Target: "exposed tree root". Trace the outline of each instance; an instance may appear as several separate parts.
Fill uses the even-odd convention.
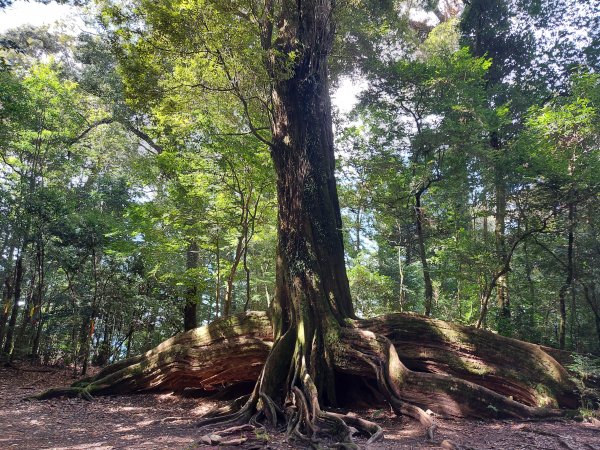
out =
[[[400,359],[407,368],[421,372],[444,374],[469,381],[530,406],[544,406],[576,408],[579,400],[573,393],[576,389],[564,367],[539,346],[499,336],[483,331],[416,316],[394,314],[375,319],[356,322],[358,328],[387,336],[394,344]],[[110,365],[94,377],[75,383],[73,387],[87,387],[91,395],[134,392],[155,389],[182,391],[187,387],[213,393],[225,387],[245,382],[254,382],[258,377],[271,346],[272,334],[267,314],[258,312],[252,312],[234,318],[219,320],[208,326],[175,336],[145,354]],[[39,397],[71,395],[76,396],[80,391],[53,390]]]
[[[494,334],[488,331],[409,314],[391,314],[375,318],[355,322],[359,328],[387,336],[394,344],[400,358],[407,368],[419,372],[443,374],[469,381],[530,406],[540,406],[568,408],[577,408],[579,399],[573,393],[576,388],[564,366],[557,359],[556,350]],[[569,356],[569,352],[562,352],[560,356],[563,360]]]
[[[350,375],[374,379],[379,389],[396,413],[413,417],[425,426],[428,438],[433,440],[437,426],[433,416],[424,411],[425,406],[442,415],[488,417],[545,417],[559,415],[560,411],[525,405],[474,383],[445,375],[413,372],[406,367],[399,358],[393,343],[387,337],[356,327],[347,326],[340,329],[339,340],[330,347],[335,370]],[[343,448],[355,448],[352,438],[352,427],[370,436],[368,444],[384,437],[379,425],[353,415],[328,412],[321,409],[317,389],[307,369],[303,357],[298,357],[301,351],[295,354],[290,372],[294,374],[282,409],[264,390],[265,379],[271,371],[270,363],[278,358],[280,348],[287,348],[284,335],[273,349],[253,394],[244,407],[236,413],[210,419],[202,425],[217,423],[227,424],[243,422],[258,423],[263,419],[276,427],[281,421],[285,424],[289,438],[307,445],[317,445],[323,438],[333,440],[331,446]]]
[[[377,390],[396,412],[419,420],[432,440],[436,428],[435,417],[509,417],[524,419],[558,416],[561,412],[546,406],[571,406],[577,401],[565,369],[545,351],[538,346],[443,322],[404,315],[392,315],[377,319],[350,321],[328,336],[326,353],[336,374],[374,381]],[[64,396],[78,396],[89,399],[96,395],[163,389],[181,391],[188,387],[201,388],[208,392],[215,392],[222,388],[258,380],[249,396],[239,399],[227,410],[203,419],[201,426],[216,424],[226,428],[248,424],[254,427],[270,426],[285,431],[290,441],[315,447],[324,441],[329,447],[356,448],[351,435],[358,433],[368,436],[368,443],[381,439],[384,433],[377,424],[348,413],[326,411],[321,408],[323,392],[319,393],[315,381],[314,361],[307,365],[307,355],[312,355],[299,342],[295,331],[288,331],[273,344],[269,319],[265,313],[247,313],[178,335],[143,355],[109,366],[93,378],[81,381],[68,388],[51,389],[35,397],[40,399]],[[521,362],[522,369],[530,379],[524,380],[515,366],[514,361]],[[225,432],[213,434],[224,443]],[[507,361],[512,355],[513,363],[509,371]],[[429,368],[430,372],[410,370]],[[513,399],[507,392],[518,393]],[[473,367],[486,370],[473,371]]]
[[[242,432],[247,431],[252,431],[256,428],[249,424],[244,425],[231,427],[223,430],[218,433],[208,434],[202,437],[200,441],[201,442],[208,445],[231,445],[229,446],[240,445],[247,441],[245,438],[241,438],[226,440],[223,436],[228,436],[233,434]]]
[[[512,417],[516,418],[545,417],[560,415],[560,411],[546,408],[529,406],[499,394],[487,388],[465,380],[447,375],[415,372],[408,369],[399,358],[393,343],[384,336],[369,331],[356,328],[343,328],[342,333],[342,342],[346,344],[336,348],[336,368],[341,371],[355,375],[368,376],[368,367],[375,371],[378,383],[394,409],[416,418],[424,424],[433,426],[431,416],[424,412],[422,408],[427,408],[441,415],[464,417]],[[401,408],[407,403],[417,407],[417,409],[407,407]]]
[[[264,313],[254,314],[250,313],[216,321],[206,326],[177,335],[142,355],[127,359],[108,366],[94,377],[81,380],[75,383],[69,388],[50,389],[34,397],[39,400],[65,396],[69,397],[116,394],[147,391],[158,389],[182,392],[187,387],[200,388],[208,392],[215,392],[224,387],[245,382],[254,382],[258,377],[271,346],[272,333],[268,316]]]
[[[323,410],[320,404],[318,390],[308,370],[301,346],[297,348],[289,362],[286,393],[282,404],[274,399],[277,389],[273,389],[273,383],[278,377],[276,373],[283,366],[280,362],[295,344],[295,333],[289,331],[275,343],[253,392],[243,407],[237,412],[204,419],[198,425],[202,427],[215,424],[226,426],[242,423],[248,423],[254,426],[269,426],[286,431],[289,441],[316,448],[326,440],[328,446],[333,448],[354,449],[358,448],[352,438],[353,430],[369,436],[368,443],[375,442],[383,437],[383,430],[376,424],[352,414],[341,414]]]

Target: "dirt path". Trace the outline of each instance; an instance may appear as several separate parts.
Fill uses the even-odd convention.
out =
[[[67,370],[54,370],[50,372],[31,372],[36,368],[22,366],[24,370],[0,367],[0,449],[36,450],[41,449],[203,449],[211,447],[198,443],[205,431],[199,431],[195,424],[200,416],[221,404],[204,399],[182,398],[169,393],[97,398],[93,403],[78,399],[62,399],[39,402],[30,402],[23,399],[49,387],[70,384],[72,380]],[[527,449],[600,450],[600,425],[570,421],[521,423],[509,421],[478,422],[474,421],[440,421],[437,442],[427,442],[419,425],[411,420],[392,416],[388,411],[362,411],[365,416],[378,421],[386,431],[386,440],[372,446],[372,450],[387,449],[439,449],[443,440],[450,440],[465,449]],[[287,449],[296,447],[286,443],[283,434],[245,432],[234,436],[249,438],[243,449]]]

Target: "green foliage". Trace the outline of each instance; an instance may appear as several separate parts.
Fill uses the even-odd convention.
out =
[[[87,357],[100,364],[145,350],[182,329],[182,311],[187,301],[196,301],[199,323],[215,319],[229,297],[232,311],[267,308],[274,295],[277,209],[275,180],[268,145],[274,99],[270,97],[271,81],[287,79],[302,50],[277,47],[278,27],[271,36],[260,35],[260,23],[268,12],[253,8],[257,2],[202,0],[195,1],[99,0],[98,34],[58,35],[45,28],[22,27],[0,37],[0,279],[3,296],[0,320],[0,342],[4,339],[13,300],[17,261],[22,257],[24,271],[14,347],[20,356],[33,352],[45,360],[82,364]],[[600,219],[598,203],[600,81],[597,74],[598,36],[594,6],[576,2],[531,2],[471,1],[461,12],[435,1],[411,2],[355,0],[339,3],[334,15],[337,31],[331,62],[334,86],[342,76],[363,77],[368,86],[354,112],[337,123],[338,175],[350,286],[359,315],[368,316],[394,311],[423,312],[429,277],[434,316],[467,324],[477,323],[484,301],[490,303],[484,326],[537,342],[557,346],[558,298],[565,283],[568,229],[574,235],[573,280],[568,295],[567,347],[580,350],[600,351]],[[497,275],[506,263],[511,316],[503,318],[496,303]],[[426,21],[418,21],[416,11],[431,13]],[[588,370],[584,360],[576,362],[582,375]],[[568,219],[568,205],[574,205],[574,219]],[[579,42],[569,32],[578,27]]]
[[[370,317],[382,314],[388,310],[388,306],[394,302],[393,295],[394,291],[393,286],[393,281],[390,277],[379,274],[373,256],[365,253],[361,253],[353,260],[353,264],[348,270],[348,276],[357,312],[360,316],[366,317]]]
[[[589,207],[598,194],[595,178],[598,168],[597,76],[580,72],[561,87],[564,95],[553,95],[549,101],[541,96],[555,82],[554,73],[533,83],[514,83],[540,73],[530,58],[546,43],[534,43],[532,34],[506,33],[512,21],[541,20],[542,10],[523,12],[520,6],[495,3],[483,9],[484,2],[473,2],[466,8],[459,23],[453,18],[430,30],[411,58],[401,55],[394,61],[387,55],[374,55],[368,68],[369,87],[338,139],[342,151],[339,171],[351,270],[366,279],[376,273],[390,278],[393,302],[384,301],[387,310],[423,311],[424,273],[418,242],[415,194],[420,194],[425,259],[432,282],[435,316],[469,324],[477,322],[483,300],[488,296],[492,312],[486,316],[487,325],[525,339],[557,345],[558,314],[556,301],[564,279],[566,255],[563,239],[568,201],[578,202],[576,266],[577,277],[567,339],[573,347],[598,348],[596,323],[600,304],[590,248],[596,243],[597,227],[585,227],[582,221],[596,220]],[[500,315],[494,302],[496,274],[507,263],[511,316],[507,319]],[[499,240],[497,223],[499,187],[503,185],[506,191],[503,240]],[[377,264],[366,271],[361,258],[365,251],[378,254]],[[363,284],[353,283],[353,290],[361,291]]]
[[[600,378],[600,359],[579,354],[573,355],[574,360],[572,364],[568,368],[576,374],[581,380],[585,380],[593,378]]]
[[[596,417],[600,417],[600,391],[597,387],[598,380],[600,380],[600,359],[589,355],[573,354],[573,363],[568,366],[569,371],[574,375],[574,379],[580,390],[582,397],[582,408],[579,410],[584,418]]]

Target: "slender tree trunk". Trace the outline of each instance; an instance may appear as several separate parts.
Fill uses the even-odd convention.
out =
[[[528,286],[530,303],[533,305],[537,305],[537,301],[535,285],[533,278],[533,269],[532,267],[528,249],[527,240],[524,243],[524,251],[526,275]]]
[[[485,212],[483,218],[483,240],[485,243],[488,239],[489,233],[489,221],[488,214],[489,208],[487,203],[487,199],[484,200],[483,207]],[[476,218],[475,220],[474,218],[474,224],[475,222]]]
[[[566,301],[567,292],[572,288],[574,272],[573,256],[574,246],[574,239],[575,205],[571,202],[568,206],[568,236],[566,278],[565,282],[559,292],[559,313],[560,315],[558,331],[559,348],[564,350],[566,343],[566,326],[567,322]]]
[[[419,250],[423,273],[425,295],[424,302],[424,312],[426,316],[430,316],[432,311],[433,303],[433,286],[430,274],[430,269],[427,257],[425,241],[424,220],[424,216],[421,199],[423,192],[419,190],[415,195],[415,205],[416,225]]]
[[[268,286],[265,283],[264,287],[265,295],[265,304],[266,308],[264,309],[268,310],[270,309],[272,301],[271,296],[269,292]]]
[[[597,345],[597,351],[600,351],[600,314],[595,314],[595,321],[598,344]]]
[[[580,351],[579,345],[579,341],[580,331],[581,326],[578,315],[578,311],[576,297],[576,285],[573,283],[570,290],[571,307],[570,322],[570,337],[572,344],[572,348],[576,351]],[[574,270],[573,279],[576,280],[577,276],[575,265],[574,266]]]
[[[53,347],[54,341],[54,335],[50,333],[46,335],[44,331],[48,329],[48,321],[43,318],[45,317],[43,314],[42,319],[38,325],[38,329],[36,337],[38,339],[34,341],[33,350],[32,352],[34,356],[39,355],[40,361],[44,364],[49,364],[50,351]],[[46,310],[46,316],[52,317],[56,307],[55,302],[48,302],[45,308]],[[45,336],[45,340],[41,338]]]
[[[484,279],[482,292],[480,294],[480,314],[476,324],[476,328],[486,327],[487,315],[489,301],[492,296],[494,285],[493,281],[488,283],[486,278]]]
[[[41,339],[42,331],[44,325],[44,321],[41,317],[36,323],[35,331],[31,349],[31,354],[33,359],[38,359]]]
[[[71,316],[72,320],[71,324],[70,347],[70,362],[73,366],[73,376],[77,377],[78,353],[78,346],[79,342],[78,337],[78,326],[77,322],[79,310],[78,299],[73,282],[73,276],[71,276],[67,270],[63,269],[67,280],[67,283],[71,301]]]
[[[238,238],[235,252],[234,257],[231,268],[229,274],[227,278],[226,289],[226,295],[224,304],[223,315],[226,317],[230,315],[232,310],[233,298],[233,292],[235,277],[237,273],[237,269],[241,260],[243,255],[244,241],[244,232],[243,230]]]
[[[11,310],[11,306],[13,303],[13,286],[15,275],[14,270],[7,274],[4,283],[2,306],[2,310],[0,316],[0,349],[3,343],[6,330],[6,326],[10,315]]]
[[[399,312],[403,312],[406,301],[406,289],[404,283],[404,266],[402,258],[402,246],[398,245],[398,256],[399,278]]]
[[[131,350],[133,341],[134,330],[135,329],[131,328],[129,333],[128,334],[126,342],[126,358],[130,358],[131,354]]]
[[[196,275],[194,275],[194,278],[188,287],[186,293],[186,302],[184,308],[184,332],[198,327],[197,318],[198,290],[197,286]],[[197,269],[199,266],[199,248],[196,241],[192,241],[188,244],[186,265],[187,271]]]
[[[79,333],[80,344],[79,351],[79,357],[81,361],[81,376],[85,376],[87,373],[89,361],[90,346],[95,330],[95,313],[93,311],[88,315],[83,317]]]
[[[355,232],[356,238],[355,247],[355,251],[357,255],[360,253],[361,249],[361,239],[362,217],[361,212],[362,214],[362,208],[359,206],[357,210],[355,224]]]
[[[32,332],[29,338],[29,345],[35,339],[36,329],[36,325],[41,316],[41,307],[43,298],[45,278],[44,265],[44,247],[41,238],[36,243],[35,264],[32,273],[29,285],[29,292],[28,294],[21,325],[15,343],[15,347],[20,348],[25,348],[25,339],[27,335],[27,328],[31,325]]]
[[[71,327],[71,334],[70,338],[71,348],[71,361],[73,368],[72,374],[74,378],[77,377],[78,358],[79,348],[78,331],[78,327],[76,321],[74,320]]]
[[[584,296],[594,316],[595,320],[596,333],[597,335],[598,349],[600,352],[600,302],[598,302],[594,283],[592,283],[590,287],[586,284],[583,285]]]
[[[533,269],[529,252],[529,248],[526,240],[524,243],[524,260],[526,276],[527,279],[529,303],[532,307],[537,305],[537,299],[535,283],[533,279]],[[529,331],[535,330],[534,314],[532,309],[532,311],[527,313],[527,326]],[[529,336],[531,340],[531,333]],[[522,335],[521,338],[525,338]]]
[[[247,311],[250,303],[251,297],[250,270],[247,259],[248,255],[248,251],[249,241],[248,231],[246,229],[246,234],[245,239],[243,255],[243,268],[245,273],[246,281],[246,298],[244,307],[244,311]]]
[[[0,313],[0,349],[1,349],[4,341],[4,337],[12,303],[14,276],[13,258],[14,248],[14,244],[11,243],[5,258],[4,257],[4,252],[1,256],[4,269],[4,276],[2,282],[3,289],[2,292],[2,303]],[[6,239],[8,242],[8,235]]]
[[[89,362],[91,342],[94,335],[96,321],[98,314],[99,291],[98,272],[98,267],[102,256],[93,247],[91,257],[93,278],[94,282],[93,287],[93,292],[91,304],[91,309],[89,315],[83,319],[80,335],[81,340],[80,355],[82,358],[82,366],[81,375],[83,376],[87,374]]]
[[[15,270],[13,304],[10,318],[8,325],[3,351],[7,356],[11,355],[13,348],[13,337],[19,311],[19,306],[23,277],[23,250],[17,260]]]
[[[37,262],[38,280],[37,291],[34,299],[32,319],[32,326],[34,330],[32,342],[32,349],[31,353],[32,357],[36,357],[39,349],[39,341],[41,333],[43,321],[42,316],[42,309],[45,291],[45,247],[43,242],[39,242],[37,248]]]
[[[14,340],[14,348],[19,350],[25,347],[24,342],[25,333],[30,323],[33,316],[34,303],[36,302],[34,298],[36,294],[37,276],[37,270],[33,270],[29,281],[29,285],[26,296],[25,295],[26,301],[23,310],[20,327],[18,327],[18,331]],[[14,357],[15,353],[13,349],[12,357]]]
[[[262,189],[259,189],[257,193],[255,202],[254,202],[252,214],[250,213],[250,209],[248,209],[248,214],[246,219],[246,223],[244,241],[244,248],[243,265],[246,276],[246,299],[244,307],[244,311],[247,311],[249,307],[251,299],[251,275],[250,268],[248,264],[248,254],[250,241],[254,235],[259,205],[261,201]]]
[[[219,230],[217,230],[216,241],[216,268],[215,291],[215,319],[219,317],[220,309],[221,278],[220,263],[220,247],[219,234]]]
[[[477,328],[485,326],[489,304],[489,300],[492,298],[493,291],[497,286],[497,281],[503,276],[510,271],[510,264],[514,250],[516,247],[516,242],[509,253],[508,253],[503,266],[497,269],[492,275],[489,281],[485,278],[482,292],[480,295],[480,315],[476,325]]]
[[[105,316],[98,317],[98,323],[103,325],[102,327],[102,331],[95,342],[92,341],[93,355],[91,360],[93,365],[101,366],[105,364],[108,359],[110,349],[107,349],[105,345],[108,342],[109,326]]]
[[[503,264],[507,257],[505,229],[507,196],[506,187],[506,182],[503,175],[505,169],[496,168],[496,194],[495,227],[494,232],[495,238],[496,252],[499,264]],[[498,330],[500,334],[506,335],[510,335],[510,323],[511,317],[510,302],[508,284],[508,272],[498,277],[496,284],[496,293],[498,308]]]

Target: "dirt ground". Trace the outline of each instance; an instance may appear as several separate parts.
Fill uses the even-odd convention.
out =
[[[73,381],[68,370],[58,369],[51,370],[18,364],[17,368],[0,368],[0,449],[153,449],[205,449],[214,447],[201,444],[200,439],[208,430],[199,430],[196,426],[199,416],[223,404],[212,400],[184,398],[168,393],[105,397],[99,397],[93,402],[77,399],[59,399],[44,401],[25,401],[26,397],[36,394],[49,387],[68,385]],[[420,425],[409,419],[395,417],[387,411],[371,410],[358,413],[377,422],[385,429],[385,440],[372,445],[369,449],[421,449],[452,448],[447,441],[451,441],[461,449],[535,449],[600,450],[600,425],[563,420],[549,422],[481,421],[440,421],[435,443],[427,441]],[[227,438],[247,438],[243,446],[218,448],[245,449],[291,449],[299,446],[287,443],[283,433],[246,431]],[[358,439],[359,445],[364,446],[365,441]]]

